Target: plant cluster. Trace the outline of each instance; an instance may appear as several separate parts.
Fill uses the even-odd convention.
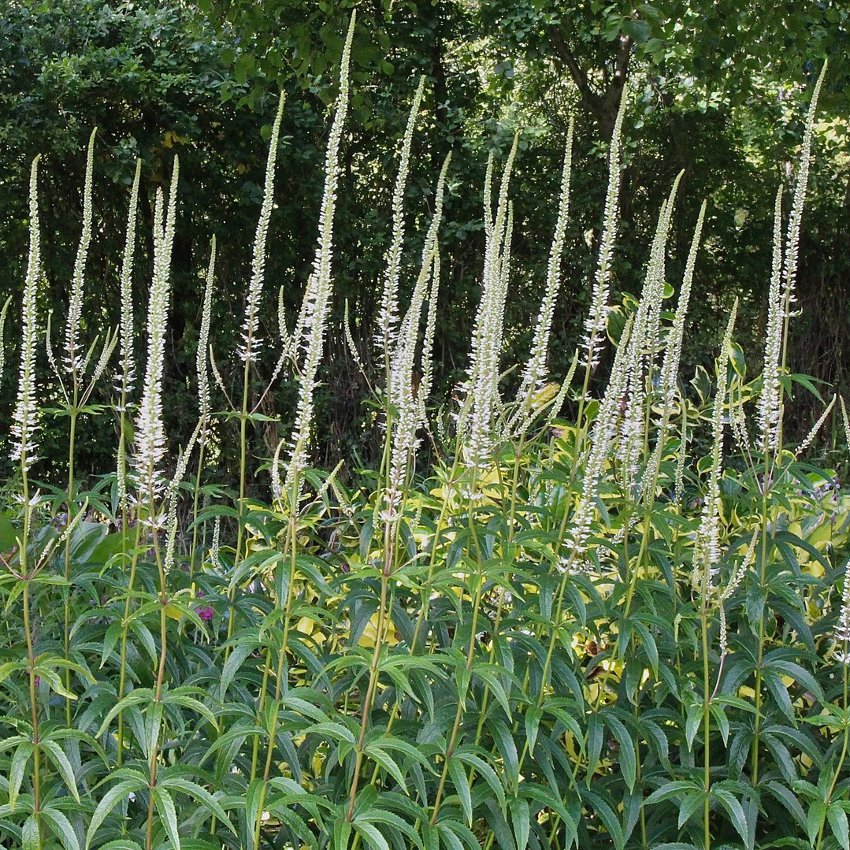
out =
[[[818,83],[814,91],[787,224],[778,192],[768,322],[761,374],[750,378],[731,314],[711,373],[682,374],[680,359],[706,207],[700,212],[677,297],[664,272],[679,179],[660,208],[640,298],[611,304],[611,264],[619,221],[620,141],[628,93],[622,99],[609,152],[609,182],[586,332],[566,377],[550,382],[546,364],[569,215],[573,133],[568,131],[547,276],[528,357],[511,380],[503,375],[504,315],[511,288],[513,214],[510,185],[518,139],[499,170],[492,156],[486,170],[481,292],[466,379],[448,405],[431,406],[432,354],[440,291],[440,229],[449,158],[440,172],[417,277],[404,287],[405,189],[423,86],[416,91],[400,153],[375,348],[384,373],[371,387],[385,428],[381,466],[346,476],[309,465],[315,392],[334,290],[334,222],[346,115],[352,17],[329,138],[316,251],[298,314],[288,318],[279,296],[279,341],[259,338],[282,99],[273,128],[240,344],[232,354],[243,378],[234,391],[221,376],[210,319],[215,293],[215,242],[211,246],[197,359],[198,421],[179,456],[168,458],[163,406],[171,254],[178,218],[178,162],[167,192],[155,196],[144,371],[134,360],[132,290],[139,178],[132,186],[121,271],[121,326],[89,341],[80,308],[91,238],[92,135],[86,181],[86,207],[59,359],[37,311],[41,258],[36,159],[30,182],[30,247],[19,328],[20,364],[10,450],[18,466],[0,517],[0,585],[6,622],[0,657],[0,841],[6,847],[123,850],[166,848],[422,848],[571,848],[850,847],[848,665],[850,661],[850,577],[845,574],[850,497],[805,455],[836,403],[834,397],[800,446],[783,439],[783,405],[795,386],[818,390],[786,362]],[[279,352],[267,386],[290,377],[298,387],[293,432],[267,459],[248,456],[249,435],[267,419],[253,391],[262,346]],[[74,476],[75,447],[90,419],[110,414],[118,424],[116,470],[92,482]],[[69,427],[66,488],[39,483],[37,450],[46,412]],[[239,432],[241,486],[232,494],[205,483],[205,461]],[[90,403],[93,386],[114,376],[114,409]],[[600,398],[590,396],[591,377],[610,359],[610,378]],[[247,498],[246,481],[253,475],[268,482],[266,503]],[[47,381],[63,405],[45,412],[38,400]],[[415,461],[422,440],[432,444],[427,469]],[[50,372],[37,367],[43,333]],[[360,358],[347,322],[341,331]]]

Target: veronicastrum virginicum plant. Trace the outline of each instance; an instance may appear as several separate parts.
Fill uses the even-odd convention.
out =
[[[348,102],[353,15],[341,61],[339,94],[328,141],[317,246],[301,308],[288,330],[279,295],[277,361],[264,397],[278,379],[297,382],[296,408],[279,413],[293,428],[264,466],[271,474],[251,480],[247,454],[248,428],[260,409],[250,401],[265,306],[264,276],[283,99],[274,119],[237,361],[243,395],[232,393],[211,354],[216,245],[209,248],[197,355],[198,423],[183,451],[169,456],[162,407],[173,239],[179,226],[177,161],[167,191],[155,193],[144,377],[136,394],[131,291],[142,168],[132,184],[121,276],[120,332],[83,350],[82,293],[92,222],[92,146],[86,171],[83,217],[61,359],[47,358],[71,422],[67,484],[60,501],[43,498],[33,482],[42,409],[39,335],[49,328],[37,314],[41,266],[36,159],[30,183],[30,246],[19,321],[0,324],[19,349],[18,387],[9,450],[19,469],[0,519],[1,588],[7,625],[0,660],[0,843],[8,847],[125,850],[176,848],[577,848],[850,847],[848,512],[850,497],[806,458],[827,418],[839,407],[850,444],[845,402],[832,399],[799,446],[784,445],[784,399],[806,379],[790,373],[787,352],[817,94],[813,89],[787,225],[778,192],[762,371],[753,379],[734,336],[735,304],[730,306],[713,372],[684,373],[681,355],[707,209],[683,224],[675,209],[679,178],[660,208],[639,298],[612,296],[628,91],[624,93],[608,154],[609,177],[583,341],[564,380],[550,382],[546,363],[571,229],[569,208],[574,132],[567,132],[548,264],[528,357],[511,378],[502,371],[505,303],[512,291],[512,175],[520,145],[486,164],[481,290],[467,372],[452,421],[430,407],[440,288],[440,233],[444,204],[451,204],[448,158],[439,174],[421,254],[408,259],[405,199],[417,123],[431,96],[420,81],[401,137],[374,359],[361,357],[347,318],[340,330],[367,376],[383,429],[382,464],[361,478],[342,461],[329,474],[309,466],[317,394],[334,290],[333,230]],[[100,376],[121,344],[114,384],[118,459],[113,503],[74,477],[74,448],[78,416],[97,411]],[[228,415],[240,421],[241,482],[232,506],[202,503],[209,444]],[[670,234],[681,225],[693,229],[675,302]],[[432,443],[427,460],[416,452],[425,437]],[[229,412],[214,411],[219,391]]]

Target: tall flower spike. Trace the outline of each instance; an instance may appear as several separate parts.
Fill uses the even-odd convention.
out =
[[[162,402],[162,384],[166,333],[170,291],[169,281],[176,212],[176,193],[179,176],[179,160],[175,157],[168,208],[166,213],[161,189],[157,191],[154,214],[154,249],[153,278],[150,292],[147,324],[148,342],[146,369],[142,396],[136,420],[136,442],[134,462],[135,477],[140,496],[152,499],[160,493],[164,485],[161,468],[166,449]]]
[[[783,273],[784,283],[784,300],[787,307],[795,301],[795,290],[797,271],[799,240],[808,182],[814,121],[820,92],[827,68],[827,62],[824,61],[823,67],[814,87],[806,119],[798,173],[788,225]]]
[[[719,645],[721,658],[725,658],[728,653],[728,631],[725,604],[732,596],[752,564],[754,559],[758,532],[757,530],[753,535],[744,557],[740,564],[736,567],[731,576],[726,588],[721,595],[719,602]]]
[[[398,290],[401,260],[405,229],[404,210],[404,202],[409,171],[410,153],[415,124],[423,96],[425,79],[423,75],[414,96],[402,142],[398,173],[392,198],[392,234],[390,247],[387,253],[378,329],[376,340],[378,350],[383,352],[386,368],[389,369],[391,355],[396,342],[399,317]]]
[[[442,218],[445,183],[452,154],[447,154],[439,175],[435,192],[434,212],[424,241],[419,272],[411,297],[411,302],[400,326],[393,355],[389,389],[390,398],[396,405],[400,404],[399,392],[411,389],[414,356],[422,310],[428,290],[428,283],[431,278],[435,252],[437,248],[437,237]],[[406,358],[404,369],[410,373],[405,377],[393,377],[393,373]]]
[[[391,425],[393,429],[390,466],[390,484],[387,496],[389,514],[394,515],[408,471],[410,460],[417,447],[416,430],[420,423],[420,405],[413,393],[413,376],[422,310],[435,257],[438,230],[441,222],[445,181],[450,159],[447,155],[439,177],[436,191],[435,210],[425,240],[419,276],[414,286],[411,303],[401,324],[391,365],[389,394],[396,413]]]
[[[687,453],[688,431],[687,404],[685,400],[681,399],[681,405],[682,417],[680,425],[680,440],[676,468],[674,488],[674,501],[677,505],[681,505],[684,493],[684,475]]]
[[[662,203],[657,226],[651,249],[643,290],[635,318],[626,368],[627,378],[625,410],[621,430],[621,440],[618,455],[622,462],[627,488],[637,478],[639,455],[645,441],[647,388],[647,383],[651,380],[659,334],[661,309],[664,296],[666,247],[669,236],[676,195],[683,171],[677,175],[667,199]]]
[[[123,403],[126,403],[126,397],[132,390],[135,379],[134,338],[134,316],[132,292],[132,279],[136,242],[136,224],[142,160],[138,159],[130,198],[120,281],[121,312],[120,323],[120,336],[121,370],[117,383],[117,391],[122,394]]]
[[[848,447],[850,447],[850,418],[848,415],[846,405],[843,396],[839,397],[842,414],[842,420],[844,429],[845,439]]]
[[[96,129],[90,135],[87,155],[83,197],[83,213],[82,230],[72,274],[71,289],[65,329],[65,345],[64,366],[67,373],[76,374],[83,370],[83,359],[80,349],[80,331],[83,302],[83,288],[92,228],[92,192],[93,158]]]
[[[724,411],[727,393],[727,370],[733,330],[736,317],[738,304],[736,300],[728,322],[717,364],[718,384],[713,407],[712,422],[712,447],[708,486],[694,548],[694,585],[706,602],[712,589],[721,555],[720,548],[720,482],[723,470]]]
[[[27,471],[37,459],[34,453],[37,449],[36,438],[39,422],[39,411],[36,396],[37,317],[36,308],[37,285],[40,272],[40,231],[37,186],[39,155],[32,161],[29,189],[29,250],[22,305],[21,353],[19,375],[19,383],[12,427],[13,440],[11,458],[19,462],[23,471]]]
[[[489,184],[485,187],[485,224],[486,238],[481,300],[475,323],[466,396],[468,402],[462,409],[458,425],[460,432],[466,432],[465,449],[467,465],[471,468],[481,468],[487,465],[492,440],[493,416],[499,402],[498,386],[500,357],[504,330],[504,307],[510,268],[510,255],[513,217],[508,198],[509,185],[519,140],[517,132],[504,166],[495,218],[487,225],[490,215],[489,203],[491,188]],[[488,179],[493,166],[488,161]]]
[[[609,457],[617,430],[618,417],[627,379],[626,362],[633,325],[634,317],[629,317],[617,347],[609,380],[590,434],[590,446],[585,459],[582,489],[575,512],[571,520],[569,535],[572,551],[566,561],[576,567],[576,558],[581,559],[586,549],[592,523],[596,508],[596,500],[604,470]]]
[[[439,240],[434,245],[434,255],[431,273],[431,284],[428,299],[428,310],[421,357],[421,379],[417,397],[419,402],[420,420],[423,424],[427,424],[427,417],[425,405],[430,394],[433,382],[433,356],[436,326],[436,320],[439,301],[440,281],[440,261]]]
[[[839,651],[839,660],[846,665],[850,665],[850,652],[848,652],[848,642],[850,642],[850,558],[845,567],[842,597],[842,602],[838,619],[834,634],[835,642],[844,644],[843,651]]]
[[[694,270],[707,204],[703,202],[696,223],[691,243],[673,322],[668,335],[659,377],[659,391],[662,408],[655,448],[647,464],[644,480],[641,486],[641,491],[651,499],[654,495],[651,489],[656,480],[673,410],[676,404],[677,388],[676,384],[679,372],[685,324],[691,294]],[[649,489],[644,485],[649,481]]]
[[[325,165],[325,184],[320,213],[319,236],[311,277],[306,290],[302,310],[304,318],[306,348],[299,376],[299,391],[294,428],[291,439],[285,486],[293,501],[297,499],[301,483],[301,475],[307,463],[307,454],[313,418],[315,388],[318,368],[322,353],[328,313],[333,287],[332,270],[333,228],[339,172],[339,150],[349,102],[349,71],[351,47],[356,21],[356,10],[353,9],[341,60],[340,75],[340,91],[333,123],[329,137]],[[297,328],[292,338],[301,339]]]
[[[179,455],[175,472],[168,486],[168,502],[166,522],[168,533],[164,563],[164,570],[167,575],[174,567],[176,537],[178,526],[177,509],[179,498],[179,491],[180,485],[185,477],[191,455],[199,436],[203,424],[199,421],[196,426],[187,446]]]
[[[690,300],[695,264],[703,226],[707,205],[704,201],[700,209],[691,242],[672,326],[669,333],[661,370],[660,389],[665,409],[671,408],[675,402],[676,382],[679,371],[686,319]]]
[[[795,454],[799,457],[812,443],[834,407],[837,396],[833,395],[829,403],[821,415],[812,427],[807,435],[797,448]]]
[[[586,362],[593,365],[597,362],[606,331],[610,285],[611,265],[619,215],[619,193],[621,181],[621,135],[628,95],[628,86],[624,85],[619,109],[611,139],[609,151],[609,174],[599,255],[592,293],[590,310],[585,326],[584,346]]]
[[[765,343],[762,388],[758,405],[758,420],[760,431],[761,450],[766,453],[773,454],[778,450],[778,437],[781,414],[780,405],[780,370],[784,300],[781,291],[782,251],[781,218],[782,185],[780,185],[775,198],[773,240],[772,269],[769,289],[767,325],[765,335]]]
[[[8,296],[0,312],[0,385],[2,385],[3,373],[5,365],[4,332],[8,309],[12,301],[12,296]]]
[[[266,167],[263,198],[253,246],[252,271],[246,301],[245,316],[242,327],[241,342],[237,353],[243,361],[254,361],[263,342],[257,337],[259,326],[259,310],[265,274],[267,236],[273,204],[275,173],[279,135],[285,99],[285,95],[281,91],[276,115],[273,122]]]
[[[546,285],[539,310],[531,345],[530,354],[525,366],[517,396],[517,407],[509,426],[513,431],[518,425],[520,430],[526,429],[532,399],[545,377],[548,350],[555,305],[560,290],[561,267],[570,202],[570,187],[574,122],[571,117],[567,133],[556,223],[548,261]]]
[[[211,241],[210,256],[206,279],[200,331],[196,356],[196,369],[198,384],[199,418],[202,423],[199,438],[201,444],[205,444],[208,434],[208,421],[210,413],[209,347],[210,328],[214,285],[214,273],[216,254],[216,238],[214,234]]]

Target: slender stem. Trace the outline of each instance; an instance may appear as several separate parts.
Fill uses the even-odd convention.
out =
[[[28,546],[29,542],[31,509],[29,495],[26,446],[22,446],[21,455],[22,484],[24,511],[20,558],[21,575],[24,581],[22,603],[29,678],[30,717],[32,726],[33,758],[33,809],[39,834],[38,850],[42,847],[40,822],[41,816],[40,747],[36,675],[35,671],[36,659],[30,616],[30,580],[28,560]]]
[[[189,580],[193,582],[195,567],[198,538],[198,527],[197,520],[199,504],[200,487],[204,461],[204,453],[206,441],[203,437],[200,441],[198,460],[193,497],[193,518],[194,522],[189,564]],[[205,432],[206,424],[203,424],[201,432],[202,436]]]
[[[76,426],[79,412],[77,408],[78,396],[77,380],[74,380],[74,389],[73,404],[70,410],[70,423],[68,465],[67,502],[67,521],[70,522],[73,514],[75,459]],[[63,636],[64,658],[70,661],[71,597],[70,593],[71,571],[71,535],[65,540],[64,565],[64,629]],[[65,710],[66,724],[70,727],[72,709],[70,696],[65,696]],[[71,669],[66,667],[64,674],[65,688],[70,694],[71,682]]]
[[[244,365],[242,403],[240,415],[240,458],[238,520],[237,537],[234,558],[234,570],[238,565],[241,553],[244,529],[244,508],[246,489],[247,441],[248,401],[250,378],[250,358],[246,357]],[[231,587],[228,594],[230,613],[227,630],[227,644],[225,650],[225,662],[229,656],[231,649],[229,642],[233,635],[235,620],[235,587]]]
[[[389,582],[394,562],[394,539],[393,528],[397,523],[393,518],[384,523],[384,564],[381,577],[380,597],[375,639],[367,689],[362,705],[360,730],[357,742],[353,779],[351,785],[347,815],[349,822],[353,817],[364,752],[364,743],[369,723],[372,703],[377,685],[385,622],[389,615],[386,609]]]
[[[141,517],[137,515],[135,540],[131,557],[130,570],[127,583],[120,641],[120,662],[119,681],[117,699],[119,703],[124,697],[126,683],[127,659],[127,648],[130,608],[134,588],[141,537],[142,522]],[[117,740],[117,762],[120,767],[123,763],[124,747],[124,722],[123,711],[119,711],[118,715]],[[122,548],[125,548],[126,538],[122,538]],[[126,509],[124,524],[126,526]]]
[[[160,589],[160,650],[154,694],[154,705],[161,704],[167,652],[167,608],[169,601],[167,595],[167,582],[160,550],[158,531],[155,524],[152,529],[153,546],[158,569]],[[156,787],[160,742],[162,731],[161,726],[159,732],[152,744],[149,759],[149,797],[146,830],[145,850],[152,850],[154,815],[154,792]],[[153,493],[150,497],[150,510],[153,517],[155,507]]]
[[[751,780],[753,785],[757,785],[759,770],[758,752],[761,723],[762,695],[762,667],[764,655],[765,629],[765,608],[767,604],[767,598],[765,598],[759,618],[757,652],[757,660],[755,672],[755,707],[754,728],[751,755]],[[766,582],[768,550],[768,515],[769,505],[768,496],[770,484],[770,478],[772,474],[768,453],[764,452],[764,479],[762,487],[761,514],[761,547],[759,563],[759,592],[766,592]]]
[[[850,743],[850,726],[846,713],[848,709],[848,664],[842,661],[843,673],[843,700],[845,713],[842,748],[840,756],[824,801],[825,806],[829,807],[842,768],[848,751],[848,743]],[[820,850],[824,831],[825,817],[820,823],[815,850]],[[844,650],[845,656],[847,651],[847,643],[845,640]]]
[[[710,791],[711,787],[710,772],[710,743],[711,689],[709,663],[708,619],[708,567],[706,567],[703,591],[703,600],[701,608],[702,651],[703,671],[703,721],[704,753],[703,779],[704,787],[703,816],[703,829],[704,833],[703,850],[710,850],[711,842],[710,819]]]
[[[458,702],[452,729],[448,744],[430,821],[433,826],[437,821],[442,801],[450,762],[455,749],[465,708],[466,692],[469,682],[469,678],[473,665],[477,627],[481,604],[481,600],[484,583],[484,577],[481,572],[483,554],[473,520],[473,503],[471,499],[468,504],[468,519],[470,535],[475,544],[477,555],[476,562],[478,570],[475,595],[472,601],[473,605],[469,640],[465,662],[466,686],[462,693],[458,693]],[[476,493],[477,476],[474,472],[470,490]]]

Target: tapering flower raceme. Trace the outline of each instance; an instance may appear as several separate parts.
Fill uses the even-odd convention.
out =
[[[846,405],[843,396],[839,397],[842,416],[842,420],[846,443],[850,448],[850,418],[848,415]]]
[[[411,457],[417,448],[416,431],[421,422],[420,413],[421,408],[413,389],[414,371],[421,316],[437,248],[437,235],[442,217],[444,186],[450,159],[447,155],[439,176],[435,197],[435,209],[424,243],[420,272],[414,286],[410,305],[400,325],[392,357],[388,394],[395,413],[392,419],[392,439],[390,469],[390,481],[387,495],[388,511],[392,512],[397,507],[406,479]]]
[[[65,328],[65,343],[64,366],[68,373],[76,375],[84,370],[84,358],[80,345],[80,335],[82,314],[84,281],[92,228],[92,187],[94,144],[96,129],[91,132],[87,155],[83,197],[83,213],[82,230],[72,274],[71,289]]]
[[[745,404],[740,387],[734,397],[730,390],[729,407],[729,420],[731,429],[735,440],[741,452],[751,461],[752,457],[752,446],[749,435],[744,404]]]
[[[799,457],[813,442],[832,410],[835,404],[837,396],[833,395],[829,403],[796,450],[795,455]]]
[[[11,455],[12,460],[19,462],[23,471],[27,471],[37,459],[36,455],[37,447],[36,438],[39,425],[39,411],[36,389],[37,318],[36,299],[41,260],[40,251],[40,228],[37,187],[39,156],[32,161],[29,188],[29,249],[21,312],[21,348],[18,391],[12,426],[13,441]]]
[[[841,607],[834,633],[834,638],[836,642],[844,645],[843,649],[840,653],[840,660],[845,664],[850,665],[850,651],[848,651],[848,642],[850,642],[850,558],[845,565]]]
[[[720,526],[721,506],[720,485],[723,469],[724,414],[727,394],[727,370],[733,330],[738,306],[736,301],[731,313],[723,339],[721,351],[717,361],[717,375],[718,383],[712,412],[712,448],[707,489],[694,548],[693,564],[694,568],[693,578],[694,586],[706,600],[711,592],[721,556],[720,545]]]
[[[399,315],[398,294],[401,260],[405,229],[404,202],[409,171],[411,145],[416,121],[423,96],[425,79],[423,75],[415,93],[402,142],[399,166],[392,199],[392,233],[390,246],[387,253],[382,296],[376,338],[377,350],[383,353],[386,368],[389,369],[391,356],[396,344]]]
[[[772,267],[768,298],[768,311],[765,341],[762,387],[758,405],[758,420],[760,431],[761,451],[773,455],[778,449],[778,439],[781,416],[780,370],[784,300],[781,290],[782,255],[781,210],[782,188],[780,185],[775,199],[774,216]]]
[[[325,163],[325,183],[320,212],[319,237],[311,277],[306,290],[302,310],[305,332],[305,349],[299,377],[299,390],[294,429],[291,437],[285,485],[286,492],[296,499],[301,486],[301,474],[306,467],[308,446],[312,425],[317,372],[322,352],[333,285],[332,272],[333,228],[339,172],[339,149],[349,104],[349,70],[352,40],[357,15],[353,10],[342,56],[340,72],[340,90],[333,123],[329,137]],[[297,326],[293,335],[294,345],[301,339],[300,331]]]
[[[210,549],[210,559],[212,563],[219,571],[223,572],[224,568],[220,558],[220,542],[221,518],[219,514],[215,518]]]
[[[153,278],[150,291],[147,324],[148,339],[146,368],[142,395],[136,420],[135,439],[134,472],[140,499],[151,499],[161,493],[163,487],[162,464],[166,450],[166,441],[163,421],[162,388],[166,331],[170,296],[170,275],[171,257],[175,228],[176,194],[179,177],[179,161],[175,156],[167,212],[161,190],[157,191],[154,213],[154,247]]]
[[[598,360],[606,330],[610,287],[611,266],[619,216],[619,195],[621,180],[621,141],[622,127],[628,96],[628,87],[624,84],[620,105],[611,139],[608,159],[609,173],[603,222],[603,227],[596,273],[591,298],[590,310],[585,326],[584,348],[586,364],[595,365]]]
[[[0,310],[0,385],[2,385],[3,375],[5,364],[4,333],[8,310],[9,307],[12,301],[12,296],[8,296],[2,307]]]
[[[681,505],[684,493],[684,474],[687,455],[688,429],[687,403],[684,399],[680,399],[680,404],[682,412],[679,435],[679,446],[677,454],[677,460],[674,485],[674,503]]]
[[[653,497],[654,484],[657,476],[673,410],[676,404],[677,385],[684,333],[685,322],[689,305],[696,259],[707,205],[703,202],[698,216],[691,243],[673,322],[668,333],[658,383],[658,390],[661,401],[661,415],[657,427],[657,438],[653,452],[646,466],[646,472],[640,490],[649,498]]]
[[[587,544],[596,508],[596,501],[605,466],[609,459],[616,434],[623,395],[627,380],[626,363],[634,317],[629,317],[618,344],[608,384],[590,434],[589,449],[582,465],[584,470],[581,492],[568,534],[571,552],[562,562],[562,566],[570,565],[574,568],[583,566],[581,560],[587,549]]]
[[[677,377],[679,372],[686,319],[690,301],[695,266],[707,205],[704,201],[700,209],[692,237],[673,322],[668,335],[660,376],[660,391],[665,409],[672,406],[675,402]]]
[[[210,329],[214,283],[214,274],[216,255],[216,239],[214,235],[211,241],[210,256],[206,278],[200,331],[196,356],[196,371],[198,384],[199,418],[202,424],[199,438],[202,445],[207,441],[210,411],[209,346]]]
[[[417,397],[419,405],[420,421],[427,426],[427,415],[425,407],[426,402],[430,395],[433,382],[433,356],[440,287],[440,259],[439,240],[434,245],[433,261],[431,271],[431,283],[428,296],[428,309],[421,356],[421,378]]]
[[[742,580],[754,561],[758,531],[752,535],[750,543],[744,557],[739,565],[734,569],[729,581],[719,600],[719,646],[721,657],[725,657],[728,653],[728,630],[725,603],[729,600],[740,585]]]
[[[350,353],[361,374],[365,374],[365,367],[352,332],[351,327],[349,304],[348,299],[345,299],[343,323],[343,327],[346,343]]]
[[[669,196],[662,204],[652,245],[643,290],[635,317],[626,364],[627,383],[624,398],[624,411],[618,451],[618,457],[622,462],[627,488],[637,479],[639,454],[645,442],[647,383],[651,381],[659,334],[661,309],[664,296],[665,274],[665,253],[671,225],[676,193],[682,175],[681,171],[674,182]]]
[[[784,288],[783,299],[787,310],[796,299],[795,295],[800,231],[807,190],[810,165],[814,122],[820,92],[827,68],[827,62],[825,61],[814,87],[806,119],[796,184],[789,218],[784,256],[783,277]]]
[[[529,414],[532,398],[539,389],[546,375],[546,363],[555,305],[560,289],[561,267],[570,202],[570,187],[574,123],[571,118],[568,128],[561,182],[557,218],[548,261],[546,284],[537,319],[531,345],[530,355],[525,365],[517,397],[517,408],[511,420],[511,429],[519,427],[520,432],[528,427]]]
[[[280,286],[278,292],[278,306],[277,313],[279,334],[281,339],[281,345],[282,351],[287,351],[291,345],[291,335],[287,327],[286,316],[286,311],[284,295],[284,287]]]
[[[253,246],[252,267],[246,302],[245,316],[242,327],[241,342],[238,350],[239,356],[244,362],[254,361],[262,344],[262,340],[257,335],[259,327],[259,310],[265,275],[266,247],[269,224],[273,207],[276,162],[280,127],[282,118],[285,98],[281,91],[277,112],[273,122],[266,167],[263,198]]]
[[[140,158],[137,162],[130,198],[120,279],[121,312],[120,317],[120,344],[121,366],[116,383],[116,389],[121,394],[120,413],[124,409],[127,397],[133,389],[135,381],[134,335],[134,314],[132,290],[132,279],[136,242],[136,225],[141,168]]]
[[[561,383],[557,393],[549,406],[549,410],[547,416],[547,427],[551,426],[552,422],[560,413],[570,388],[579,363],[580,353],[576,348],[568,371]]]
[[[493,419],[500,402],[498,387],[500,358],[504,329],[504,310],[510,271],[510,259],[513,217],[508,195],[510,180],[519,140],[517,132],[504,166],[495,217],[490,224],[489,190],[485,192],[485,228],[486,238],[481,300],[475,323],[468,380],[465,385],[468,402],[459,420],[459,430],[465,434],[465,452],[467,465],[473,469],[481,469],[488,465],[493,435]],[[492,168],[488,163],[488,176]]]
[[[399,327],[394,347],[391,352],[391,369],[387,391],[391,403],[398,407],[402,404],[402,394],[409,393],[412,399],[412,386],[415,349],[418,341],[418,332],[421,320],[421,314],[428,292],[428,284],[432,277],[432,270],[437,247],[438,233],[442,218],[445,184],[451,157],[450,153],[445,159],[438,178],[435,194],[434,212],[424,240],[419,273],[415,282],[409,306]]]
[[[185,477],[194,446],[198,440],[202,427],[203,422],[199,421],[196,426],[185,449],[179,455],[174,474],[167,487],[167,505],[165,525],[168,532],[164,562],[164,569],[166,576],[174,567],[175,547],[178,525],[177,511],[180,485]]]

